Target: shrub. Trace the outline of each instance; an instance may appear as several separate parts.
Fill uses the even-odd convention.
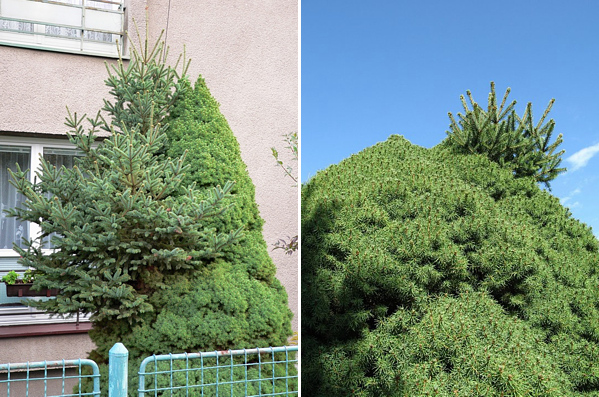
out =
[[[183,182],[205,188],[231,181],[236,182],[232,190],[232,207],[220,217],[211,219],[209,225],[219,230],[236,230],[242,227],[244,235],[241,243],[224,248],[219,266],[230,269],[228,275],[235,275],[222,282],[228,288],[222,299],[227,299],[226,294],[240,294],[249,304],[239,316],[247,319],[248,325],[240,330],[245,341],[227,344],[231,347],[260,347],[284,345],[291,332],[291,321],[292,313],[288,307],[287,292],[276,277],[276,268],[268,253],[268,249],[262,234],[263,221],[260,216],[255,198],[255,189],[241,156],[239,145],[226,120],[219,109],[219,105],[210,93],[203,78],[200,75],[193,89],[188,89],[177,101],[168,120],[171,126],[167,134],[169,138],[168,155],[174,158],[186,152],[191,169]],[[209,291],[215,287],[207,287]]]
[[[534,177],[515,178],[512,171],[489,160],[486,156],[460,154],[443,144],[429,150],[413,145],[400,136],[395,136],[320,172],[302,187],[302,389],[307,395],[318,396],[530,395],[557,396],[593,395],[599,392],[599,278],[597,274],[598,242],[587,226],[573,219],[570,212],[554,197],[539,188]]]
[[[84,119],[69,113],[70,139],[84,154],[73,169],[57,169],[43,161],[38,183],[30,184],[24,171],[18,170],[13,174],[15,187],[28,198],[25,208],[17,208],[10,214],[41,225],[44,239],[51,235],[55,252],[43,256],[39,243],[29,242],[25,250],[15,247],[22,257],[21,264],[35,269],[35,286],[61,289],[57,299],[30,303],[52,313],[71,315],[78,312],[89,314],[94,328],[88,333],[97,347],[90,355],[105,373],[109,349],[117,342],[123,342],[131,358],[129,379],[134,385],[140,359],[148,355],[194,351],[275,346],[284,344],[291,331],[286,292],[275,276],[276,269],[269,256],[261,233],[262,225],[254,198],[254,187],[241,159],[237,142],[202,80],[193,89],[184,76],[186,63],[180,73],[165,64],[161,43],[151,47],[146,44],[132,49],[132,59],[126,68],[121,59],[106,81],[114,98],[105,100],[104,107],[110,118],[89,118],[90,130],[83,129]],[[92,145],[100,127],[112,134],[95,149]],[[167,134],[169,121],[173,129]],[[134,387],[129,394],[136,395]]]

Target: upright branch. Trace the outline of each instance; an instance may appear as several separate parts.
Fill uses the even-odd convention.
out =
[[[556,152],[557,147],[563,142],[561,133],[552,144],[550,143],[555,125],[554,119],[550,119],[547,123],[543,124],[554,103],[554,98],[550,101],[543,115],[537,124],[533,124],[532,104],[528,103],[522,117],[518,116],[514,109],[517,101],[513,101],[506,106],[510,88],[507,89],[499,107],[496,99],[495,84],[491,81],[491,91],[488,98],[488,105],[486,111],[475,102],[470,91],[466,91],[472,108],[471,110],[462,94],[460,98],[464,109],[464,114],[458,113],[458,121],[450,111],[450,129],[447,142],[452,146],[463,152],[477,154],[484,154],[491,160],[501,165],[511,169],[516,177],[532,177],[538,182],[544,183],[550,189],[549,182],[567,170],[559,167],[564,150]]]

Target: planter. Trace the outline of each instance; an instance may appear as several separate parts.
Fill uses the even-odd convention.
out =
[[[31,289],[33,283],[21,283],[13,284],[9,285],[5,283],[6,287],[6,293],[7,297],[16,297],[39,296],[49,297],[58,295],[58,289],[44,289],[37,291]]]

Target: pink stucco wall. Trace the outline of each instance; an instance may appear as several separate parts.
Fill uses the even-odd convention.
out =
[[[276,146],[285,153],[282,135],[298,130],[298,5],[296,0],[247,2],[212,0],[130,0],[128,4],[129,18],[135,17],[144,30],[146,9],[150,36],[155,38],[168,25],[166,36],[173,62],[184,46],[192,62],[188,73],[193,81],[202,74],[241,145],[242,156],[256,187],[256,199],[265,222],[264,237],[269,246],[279,238],[298,233],[298,189],[276,166],[269,147]],[[65,106],[80,113],[95,113],[101,106],[107,91],[103,83],[106,73],[104,61],[114,61],[95,57],[0,46],[0,134],[7,132],[26,132],[50,134],[64,134]],[[278,277],[287,289],[290,307],[296,315],[293,321],[293,329],[298,330],[298,256],[287,256],[280,250],[270,252],[278,268]],[[6,348],[5,343],[0,339],[0,349]]]

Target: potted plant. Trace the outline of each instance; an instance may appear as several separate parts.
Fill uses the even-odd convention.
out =
[[[43,296],[49,297],[57,295],[59,289],[50,289],[32,290],[34,275],[32,271],[28,270],[24,273],[22,278],[19,278],[19,274],[13,270],[3,277],[2,278],[2,282],[4,282],[6,286],[6,293],[7,297]]]

